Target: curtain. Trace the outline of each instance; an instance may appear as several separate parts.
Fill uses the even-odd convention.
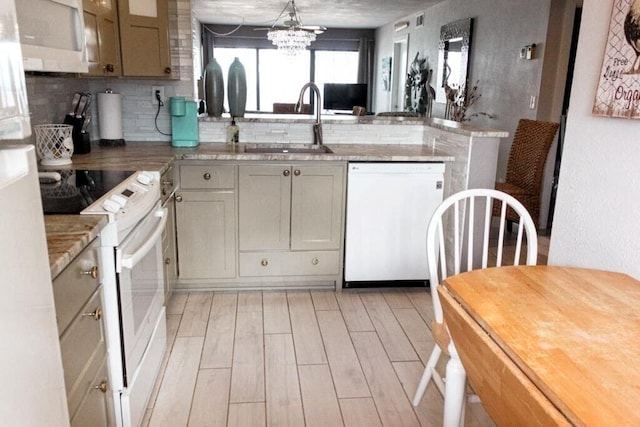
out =
[[[367,111],[371,111],[374,76],[374,67],[375,45],[374,40],[367,37],[360,37],[359,42],[358,72],[357,83],[367,83],[367,106],[366,104]]]

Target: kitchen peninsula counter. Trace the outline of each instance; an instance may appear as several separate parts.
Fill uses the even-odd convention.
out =
[[[94,143],[90,153],[72,155],[72,165],[60,168],[96,170],[144,170],[165,173],[175,160],[283,162],[297,161],[392,162],[446,162],[444,197],[467,188],[492,187],[495,179],[499,139],[508,136],[508,132],[482,128],[445,120],[408,117],[350,116],[336,116],[324,122],[325,145],[334,152],[325,154],[291,153],[245,153],[245,143],[230,145],[216,141],[224,140],[228,118],[200,118],[200,145],[192,148],[173,148],[169,142],[129,141],[124,146],[104,147]],[[80,215],[64,216],[45,216],[52,273],[54,277],[96,236],[105,223],[93,216]],[[292,119],[290,115],[261,115],[257,118],[248,116],[238,120],[241,127],[241,139],[254,143],[298,143],[312,140],[305,134],[310,131],[311,115]]]
[[[244,153],[244,144],[230,145],[222,143],[205,143],[193,148],[176,148],[165,142],[131,142],[124,146],[116,147],[102,147],[95,144],[89,154],[77,154],[72,157],[72,165],[59,168],[98,170],[146,170],[164,173],[175,160],[230,160],[269,161],[287,160],[366,161],[433,161],[440,162],[453,161],[454,158],[443,153],[437,153],[423,145],[340,145],[330,146],[336,154],[278,154]],[[96,237],[107,222],[107,217],[103,215],[44,215],[52,279],[54,278]]]
[[[508,132],[480,127],[475,125],[437,118],[431,118],[404,116],[377,116],[373,115],[365,116],[356,116],[348,114],[322,114],[321,119],[323,126],[340,125],[381,125],[408,126],[415,125],[433,128],[469,137],[508,137]],[[250,113],[240,118],[236,116],[235,120],[239,126],[250,123],[297,124],[295,123],[310,124],[315,123],[316,119],[315,115],[299,114],[282,114]],[[220,117],[210,117],[204,116],[199,118],[200,124],[215,123],[229,124],[231,118],[227,113]]]

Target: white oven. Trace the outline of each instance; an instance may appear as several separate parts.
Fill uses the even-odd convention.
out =
[[[164,304],[164,272],[162,256],[162,235],[167,219],[167,210],[160,205],[159,174],[154,173],[138,172],[129,177],[82,212],[84,214],[109,214],[109,222],[101,233],[101,260],[103,275],[103,297],[109,365],[110,384],[114,397],[117,426],[140,426],[166,349],[166,316]]]

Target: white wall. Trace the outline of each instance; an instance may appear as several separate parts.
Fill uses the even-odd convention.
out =
[[[576,0],[514,0],[507,2],[499,0],[479,0],[472,2],[461,0],[447,0],[425,10],[424,27],[415,28],[415,17],[419,11],[401,19],[410,21],[410,28],[395,33],[392,22],[378,29],[376,35],[376,75],[374,108],[377,112],[389,110],[391,93],[383,91],[379,75],[382,58],[392,56],[394,36],[409,34],[409,62],[419,52],[421,57],[428,57],[429,67],[435,70],[430,84],[435,87],[438,62],[438,44],[441,25],[469,17],[474,18],[469,82],[479,81],[480,100],[471,108],[471,112],[483,111],[494,115],[493,119],[478,117],[473,119],[474,124],[508,131],[512,136],[520,118],[525,118],[559,122],[560,118]],[[556,151],[554,144],[549,153],[544,179],[539,222],[542,228],[546,227]],[[511,138],[504,138],[501,142],[496,179],[501,180],[505,178],[508,155],[511,145]],[[519,59],[519,48],[533,43],[537,45],[534,60]],[[444,104],[434,103],[433,117],[444,117]],[[533,110],[529,105],[531,96],[535,96],[537,101]]]
[[[435,70],[430,84],[435,87],[438,62],[438,45],[441,26],[460,19],[474,17],[474,24],[470,62],[471,66],[469,79],[472,83],[479,79],[479,90],[482,96],[471,111],[483,111],[496,115],[493,120],[480,117],[473,120],[474,124],[508,131],[512,135],[520,118],[537,119],[538,110],[529,108],[530,95],[539,96],[541,81],[551,0],[511,0],[507,2],[503,0],[447,0],[425,10],[424,27],[415,28],[415,14],[399,20],[409,20],[411,24],[407,30],[395,32],[391,22],[376,31],[376,94],[374,107],[376,112],[385,111],[388,104],[388,94],[379,91],[381,58],[391,55],[394,36],[409,33],[409,62],[413,60],[418,51],[422,57],[428,57],[429,67]],[[504,177],[511,138],[506,138],[501,143],[497,177]],[[519,59],[519,48],[532,43],[537,43],[538,58],[530,61]],[[434,103],[434,117],[444,117],[444,104]]]
[[[554,222],[550,245],[549,264],[578,266],[624,272],[640,280],[640,121],[634,120],[593,117],[591,113],[606,43],[613,2],[597,0],[585,0],[570,104]]]

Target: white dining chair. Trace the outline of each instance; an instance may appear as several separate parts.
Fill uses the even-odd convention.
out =
[[[537,236],[533,220],[523,205],[510,195],[493,189],[472,189],[459,192],[445,199],[434,212],[427,229],[427,254],[434,318],[431,327],[435,344],[412,402],[414,406],[418,406],[430,381],[434,383],[444,398],[444,415],[443,426],[448,427],[456,427],[464,425],[466,374],[445,324],[441,305],[436,288],[447,276],[478,268],[506,265],[519,265],[524,243],[526,243],[526,265],[535,265],[537,261]],[[514,235],[509,233],[505,236],[505,227],[507,206],[518,214],[518,227],[516,240],[505,245],[505,239],[512,239]],[[450,357],[446,365],[444,379],[436,370],[436,366],[443,352]],[[494,204],[498,206],[499,224],[491,236],[494,208]],[[515,244],[515,252],[512,259],[505,251],[505,247],[510,249]],[[490,264],[490,249],[496,251],[496,262]],[[468,398],[472,401],[478,401],[477,396],[472,395]]]

